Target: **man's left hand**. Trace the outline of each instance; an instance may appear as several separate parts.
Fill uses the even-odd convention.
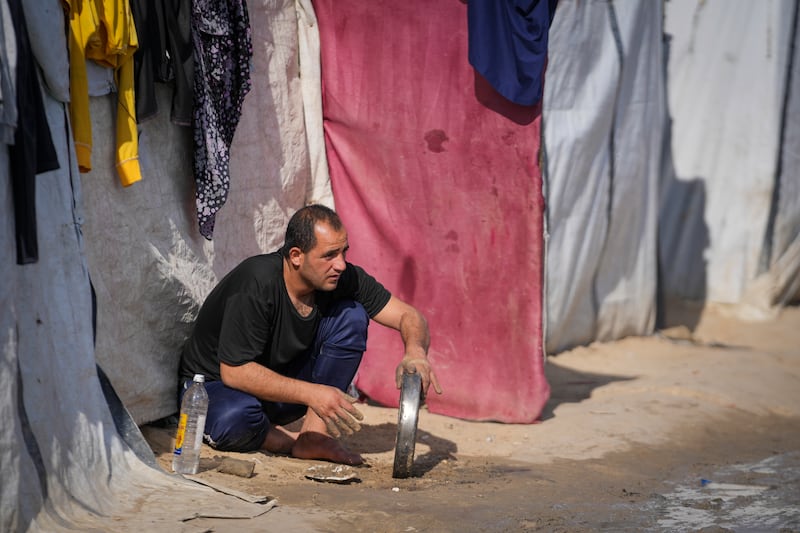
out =
[[[438,380],[428,359],[424,357],[405,356],[396,369],[396,385],[399,390],[401,387],[403,373],[419,373],[421,380],[423,393],[427,394],[428,389],[432,384],[437,394],[442,394],[442,390],[439,384]]]

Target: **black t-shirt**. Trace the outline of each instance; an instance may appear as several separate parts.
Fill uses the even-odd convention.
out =
[[[248,258],[226,275],[212,291],[200,308],[192,334],[184,347],[179,374],[181,381],[192,378],[195,373],[204,374],[207,381],[220,380],[220,361],[235,366],[254,361],[280,373],[295,358],[305,352],[313,343],[320,317],[326,313],[333,302],[344,299],[354,300],[362,304],[371,319],[383,308],[392,296],[383,286],[361,268],[349,263],[341,275],[336,289],[332,291],[316,291],[315,305],[309,316],[303,317],[297,312],[288,295],[283,278],[283,257],[277,252]]]

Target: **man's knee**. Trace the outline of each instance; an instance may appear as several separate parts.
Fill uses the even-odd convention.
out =
[[[251,396],[229,388],[221,394],[210,394],[209,406],[204,435],[209,445],[221,451],[254,451],[260,449],[269,430],[270,424],[259,400]]]
[[[326,344],[343,347],[362,352],[366,349],[367,333],[369,322],[369,317],[363,306],[356,301],[339,301],[323,319],[318,334],[318,340]]]

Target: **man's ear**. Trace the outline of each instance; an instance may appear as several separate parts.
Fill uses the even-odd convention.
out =
[[[302,260],[303,253],[299,247],[292,247],[289,252],[289,256],[288,257],[290,264],[294,266],[295,268],[299,268],[301,264]]]

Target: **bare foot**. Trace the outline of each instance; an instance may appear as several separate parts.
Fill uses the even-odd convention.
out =
[[[296,432],[289,431],[281,426],[271,426],[263,444],[262,443],[262,448],[272,453],[290,454],[298,436]]]
[[[302,432],[297,438],[291,451],[291,456],[302,459],[320,459],[342,464],[352,465],[354,466],[363,464],[363,459],[359,454],[349,451],[337,440],[327,435],[315,432]]]

